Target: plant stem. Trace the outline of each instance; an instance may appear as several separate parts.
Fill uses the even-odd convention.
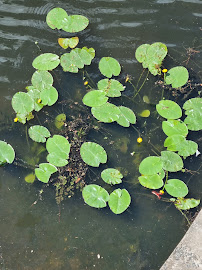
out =
[[[183,211],[181,209],[177,208],[180,212],[185,218],[189,226],[191,225],[191,224],[185,213],[183,213]]]
[[[149,73],[149,69],[147,73],[147,74],[142,84],[136,93],[133,98],[134,99],[140,91],[144,85],[147,79]]]

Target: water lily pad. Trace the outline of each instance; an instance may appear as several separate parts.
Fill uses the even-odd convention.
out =
[[[42,104],[45,105],[51,106],[56,103],[56,102],[58,99],[58,92],[55,88],[51,86],[50,88],[46,89],[45,89],[42,91],[41,92],[40,97],[42,101]]]
[[[49,131],[46,127],[38,125],[37,125],[30,127],[28,131],[28,133],[30,137],[33,141],[40,142],[45,142],[47,138],[51,136],[50,132]]]
[[[184,144],[186,140],[184,136],[177,134],[167,137],[164,143],[164,147],[167,147],[167,150],[172,151],[178,151],[178,150],[180,146],[180,145]]]
[[[50,88],[52,86],[53,82],[53,78],[52,76],[48,71],[44,70],[37,70],[32,76],[31,80],[32,84],[36,89],[41,91],[47,88]]]
[[[188,70],[184,67],[182,66],[176,66],[178,67],[171,68],[167,73],[165,79],[166,84],[172,84],[173,89],[174,88],[178,88],[186,84],[188,80],[189,76]]]
[[[140,164],[139,168],[139,172],[143,175],[151,175],[156,174],[162,170],[162,168],[163,164],[160,157],[153,156],[149,156],[151,157],[148,157],[142,160],[142,162]]]
[[[35,69],[42,70],[52,70],[56,68],[59,65],[60,61],[59,56],[55,54],[49,53],[44,53],[35,58],[32,64]]]
[[[181,117],[182,115],[182,111],[179,105],[173,101],[169,100],[162,100],[158,102],[160,103],[156,105],[156,109],[159,114],[163,117],[167,119],[177,119]]]
[[[43,104],[39,102],[41,94],[41,92],[32,86],[26,87],[27,91],[28,90],[27,94],[32,98],[34,106],[34,110],[38,112],[39,111],[45,106]]]
[[[129,206],[131,202],[131,197],[127,190],[125,189],[116,189],[110,194],[108,203],[110,208],[112,212],[116,214],[120,214],[124,212]]]
[[[140,114],[140,116],[146,118],[150,116],[150,110],[143,110]]]
[[[164,132],[167,136],[177,135],[181,135],[185,137],[186,137],[188,133],[188,129],[186,125],[183,121],[175,120],[169,119],[171,120],[163,121],[162,126],[162,128]]]
[[[198,145],[197,143],[190,140],[186,140],[186,141],[178,146],[178,153],[179,155],[184,157],[185,158],[191,155],[197,154],[196,153],[198,149]]]
[[[102,74],[107,77],[110,78],[114,75],[114,76],[118,76],[119,75],[121,71],[121,67],[118,61],[115,59],[111,57],[105,57],[101,58],[101,59],[99,63],[99,69]]]
[[[68,164],[68,160],[64,158],[63,159],[60,155],[59,156],[57,152],[51,152],[51,153],[47,155],[47,161],[53,165],[57,167],[62,167],[67,165]]]
[[[118,81],[114,79],[108,80],[110,79],[103,79],[99,81],[97,85],[99,90],[103,90],[105,92],[106,96],[111,97],[119,97],[121,96],[121,92],[124,91],[125,87]]]
[[[184,121],[186,125],[187,125],[189,130],[198,131],[202,129],[202,98],[192,98],[185,102],[183,106],[183,109],[186,110],[185,113],[187,116]]]
[[[147,55],[147,51],[150,46],[149,44],[143,44],[141,45],[136,49],[135,56],[138,62],[143,63],[146,59]]]
[[[3,141],[0,141],[0,165],[2,165],[6,163],[7,163],[11,164],[14,160],[15,156],[15,152],[12,146],[9,144]]]
[[[70,33],[74,33],[79,32],[83,30],[88,26],[89,22],[88,18],[84,16],[80,15],[70,15],[72,16],[68,16],[67,21],[66,19],[64,24],[63,22],[62,29],[63,30]]]
[[[119,117],[117,121],[118,124],[124,127],[129,127],[131,123],[132,124],[135,124],[136,122],[136,117],[134,113],[131,109],[128,108],[123,106],[119,106],[120,113]]]
[[[161,178],[162,180],[165,176],[165,171],[162,169],[158,174]]]
[[[34,183],[36,177],[34,173],[29,173],[31,174],[26,175],[25,180],[26,182],[31,184]]]
[[[86,142],[84,143],[83,143],[80,149],[80,153],[82,158],[85,163],[91,166],[95,167],[99,167],[100,163],[106,163],[107,161],[107,156],[106,152],[103,147],[96,143],[92,142]]]
[[[78,48],[71,50],[71,52],[70,53],[66,53],[61,56],[60,63],[63,69],[63,71],[66,71],[74,73],[78,73],[78,70],[84,67],[84,65],[90,65],[92,60],[95,56],[95,50],[92,48],[83,47],[82,49]]]
[[[55,154],[55,156],[57,156],[63,159],[68,159],[70,150],[70,144],[66,138],[60,135],[54,135],[53,137],[48,139],[46,143],[46,148],[49,153]]]
[[[89,185],[86,185],[83,190],[82,193],[83,198],[86,204],[87,204],[92,207],[99,208],[101,208],[106,207],[106,203],[109,199],[109,195],[107,191],[103,188],[97,185],[93,184]]]
[[[101,174],[101,177],[106,183],[111,184],[113,185],[122,183],[122,180],[120,180],[124,177],[123,176],[117,169],[110,168],[103,170]]]
[[[98,120],[102,122],[109,123],[113,122],[118,120],[121,113],[120,109],[116,106],[110,103],[105,103],[104,105],[96,107],[92,107],[91,111],[94,117]]]
[[[200,203],[200,200],[192,199],[194,198],[189,199],[179,198],[180,199],[176,200],[175,204],[176,208],[180,209],[181,210],[189,210],[189,209],[197,207]]]
[[[69,47],[72,49],[76,47],[77,46],[79,42],[79,38],[77,37],[73,37],[71,38],[58,38],[58,42],[61,47],[65,49],[67,49]]]
[[[173,196],[174,197],[181,197],[179,198],[185,197],[188,193],[188,188],[186,184],[182,181],[178,179],[170,179],[170,181],[169,179],[165,185],[165,189],[169,195]]]
[[[55,8],[48,12],[46,19],[46,21],[49,27],[53,29],[62,29],[63,25],[68,22],[68,16],[65,10],[61,8]]]
[[[56,128],[61,129],[64,125],[66,121],[66,115],[62,113],[62,114],[57,115],[55,119],[54,123],[56,127]]]
[[[56,172],[57,172],[57,168],[53,165],[48,163],[41,163],[40,165],[39,163],[39,168],[36,168],[35,171],[36,176],[38,179],[40,181],[44,183],[48,183],[49,180],[51,175]]]
[[[12,101],[12,106],[15,112],[20,114],[22,115],[26,115],[30,113],[34,108],[34,102],[32,98],[26,93],[22,92],[18,92],[13,96]]]
[[[97,90],[93,90],[93,91],[88,92],[84,97],[82,101],[83,101],[84,104],[90,107],[95,107],[100,106],[104,104],[108,101],[108,96],[107,98],[104,91]]]
[[[152,189],[158,189],[162,187],[164,183],[162,179],[163,178],[158,175],[159,174],[156,174],[152,175],[148,175],[140,176],[138,179],[141,185],[147,188]]]
[[[163,169],[167,171],[173,172],[180,171],[183,167],[183,162],[180,156],[177,154],[173,152],[169,151],[162,151],[161,154],[161,159],[163,163]]]

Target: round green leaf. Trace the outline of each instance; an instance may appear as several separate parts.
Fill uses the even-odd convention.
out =
[[[105,92],[106,96],[111,97],[120,97],[121,95],[121,91],[124,91],[125,87],[118,81],[113,79],[109,80],[110,79],[103,79],[99,81],[97,85],[99,90],[103,90]]]
[[[44,142],[47,140],[45,139],[51,136],[51,135],[49,131],[46,127],[38,125],[36,125],[31,127],[30,127],[28,131],[28,133],[30,137],[33,141],[40,142]]]
[[[51,164],[47,163],[41,163],[40,165],[39,163],[39,168],[35,169],[35,173],[37,178],[38,178],[39,181],[46,183],[48,183],[48,182],[50,178],[51,174],[55,173],[57,170],[57,168]]]
[[[15,156],[15,152],[12,146],[3,141],[0,141],[0,165],[2,165],[6,163],[7,163],[11,164],[14,160]]]
[[[12,106],[15,112],[20,114],[22,115],[26,115],[30,113],[34,108],[34,102],[32,98],[26,93],[22,92],[18,92],[13,96],[12,101]]]
[[[163,178],[158,175],[159,174],[156,174],[152,175],[147,175],[141,176],[138,178],[141,185],[147,188],[152,189],[158,189],[162,187],[164,183],[162,179]]]
[[[160,103],[156,105],[157,112],[163,117],[167,119],[177,119],[181,117],[182,115],[182,111],[179,105],[173,101],[169,100],[162,100],[158,102]]]
[[[172,151],[178,151],[180,146],[180,145],[184,145],[184,144],[186,141],[185,137],[181,135],[175,134],[177,135],[174,135],[167,137],[164,143],[164,147],[167,147],[167,150]]]
[[[119,106],[118,108],[120,109],[120,113],[119,117],[117,121],[118,124],[124,127],[129,127],[131,123],[132,124],[135,124],[136,122],[136,117],[134,113],[131,109],[128,108],[123,106]]]
[[[49,53],[44,53],[35,58],[32,64],[35,69],[42,70],[52,70],[56,68],[59,65],[60,61],[59,56],[55,54]]]
[[[101,174],[101,177],[106,183],[111,184],[113,185],[122,183],[122,180],[120,180],[124,177],[123,176],[117,169],[110,168],[103,170]]]
[[[169,195],[173,196],[174,197],[185,197],[188,193],[188,188],[186,184],[182,181],[177,179],[170,179],[170,181],[169,179],[165,185],[165,189]]]
[[[178,146],[178,153],[179,155],[184,157],[185,158],[191,155],[194,155],[198,149],[198,144],[192,141],[188,140],[186,140],[186,141]]]
[[[50,88],[52,86],[53,82],[53,78],[52,76],[48,71],[44,70],[37,70],[32,76],[31,81],[33,85],[36,89],[41,91],[47,88]]]
[[[53,165],[57,167],[62,167],[67,165],[68,163],[68,162],[64,157],[63,159],[60,155],[59,156],[57,152],[51,152],[51,153],[47,155],[47,161]]]
[[[162,170],[162,165],[163,165],[160,157],[152,156],[145,158],[140,164],[139,168],[139,172],[143,175],[151,175],[156,174]]]
[[[112,212],[116,214],[120,214],[124,212],[129,206],[131,202],[131,198],[130,195],[126,189],[116,189],[110,194],[108,203],[110,208]]]
[[[192,98],[185,102],[183,106],[183,109],[186,110],[185,113],[187,116],[184,121],[187,125],[189,130],[198,131],[202,129],[202,98]]]
[[[180,120],[181,121],[177,120],[175,120],[169,119],[171,120],[163,121],[162,126],[162,128],[164,132],[167,136],[177,135],[181,135],[185,137],[186,137],[188,133],[188,129],[185,123]]]
[[[147,50],[150,46],[149,44],[143,44],[141,45],[136,49],[135,56],[138,62],[142,63],[146,60]]]
[[[32,86],[28,87],[25,88],[28,90],[27,94],[32,98],[34,105],[34,110],[38,112],[39,111],[43,108],[44,105],[43,104],[38,102],[39,98],[40,100],[40,95],[41,95],[40,91],[36,89]]]
[[[94,117],[98,120],[106,123],[110,123],[118,120],[121,113],[120,109],[116,106],[110,103],[105,103],[104,105],[96,107],[92,107],[91,110],[92,113]]]
[[[68,16],[68,18],[65,22],[62,27],[62,31],[63,30],[67,32],[72,33],[79,32],[83,30],[88,26],[89,22],[88,18],[84,17],[86,16],[78,15],[70,15],[72,16]]]
[[[51,154],[52,153],[59,157],[59,158],[63,159],[67,159],[69,156],[70,148],[70,144],[66,138],[60,135],[54,135],[53,137],[48,139],[46,143],[46,147],[47,151]]]
[[[109,195],[107,191],[103,188],[97,185],[93,184],[89,185],[86,185],[83,190],[82,193],[83,198],[86,204],[87,204],[92,207],[99,208],[101,208],[106,207],[106,203],[109,199]]]
[[[67,49],[68,47],[73,48],[74,48],[78,45],[79,41],[79,38],[77,37],[73,37],[71,38],[59,38],[58,41],[59,44],[62,48]]]
[[[96,143],[90,142],[86,142],[81,145],[80,152],[82,158],[84,162],[91,166],[95,167],[99,167],[100,163],[106,163],[107,161],[107,156],[106,152],[103,147]]]
[[[189,209],[197,207],[200,203],[200,200],[192,199],[194,198],[189,199],[179,198],[180,199],[176,200],[175,206],[177,206],[175,207],[181,210],[189,210]]]
[[[42,104],[45,105],[51,106],[56,103],[56,102],[58,99],[58,92],[55,88],[51,86],[50,88],[46,89],[43,90],[43,92],[42,90],[40,95],[42,102]]]
[[[111,57],[105,57],[101,58],[101,59],[99,63],[99,69],[102,74],[107,77],[110,78],[114,75],[114,76],[118,76],[119,75],[121,71],[121,67],[118,61],[115,59]]]
[[[108,96],[107,98],[104,91],[97,90],[93,90],[93,91],[88,92],[84,97],[82,101],[83,101],[84,104],[90,107],[94,107],[103,105],[104,104],[108,101]]]
[[[143,110],[140,114],[140,116],[146,118],[150,116],[150,110]]]
[[[53,29],[61,29],[63,26],[68,20],[68,16],[65,10],[61,8],[55,8],[53,9],[47,14],[46,21],[49,27]]]
[[[181,66],[176,66],[178,67],[171,68],[167,73],[165,79],[166,84],[172,84],[173,89],[174,88],[178,88],[186,84],[189,78],[189,74],[187,69],[185,67]]]
[[[180,171],[183,167],[183,162],[180,156],[177,154],[173,152],[167,151],[162,151],[161,154],[161,159],[163,163],[163,169],[167,171],[173,172]]]
[[[162,180],[165,176],[165,171],[162,169],[158,174],[161,178]]]
[[[31,184],[34,183],[36,177],[34,173],[29,173],[31,174],[26,175],[25,180],[26,182]]]
[[[60,114],[56,116],[54,123],[57,129],[61,129],[64,125],[66,121],[66,115],[64,114]]]

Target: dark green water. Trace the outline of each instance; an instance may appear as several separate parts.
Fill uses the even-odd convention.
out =
[[[31,185],[24,182],[24,177],[31,171],[11,165],[0,169],[0,203],[1,207],[0,238],[0,269],[5,270],[67,270],[82,270],[86,269],[107,270],[158,270],[187,230],[185,219],[181,215],[173,206],[157,200],[148,190],[144,190],[138,183],[138,165],[143,158],[156,151],[152,144],[159,150],[163,149],[164,136],[161,130],[161,121],[155,113],[155,106],[146,104],[142,100],[144,94],[148,96],[152,104],[158,103],[162,95],[162,88],[154,84],[157,79],[149,76],[134,104],[126,97],[133,97],[134,89],[128,84],[125,93],[127,95],[114,103],[128,105],[137,115],[137,127],[144,141],[139,147],[136,141],[138,134],[133,128],[125,129],[115,124],[103,125],[106,134],[94,133],[90,134],[89,140],[93,140],[103,145],[109,156],[108,166],[125,168],[128,172],[123,185],[131,193],[132,203],[128,210],[122,215],[114,215],[108,208],[100,210],[91,208],[84,204],[80,194],[62,203],[60,222],[58,217],[59,209],[55,202],[53,188],[46,188],[41,200],[35,205],[31,205],[37,198],[42,185],[38,183]],[[165,0],[145,1],[119,0],[115,1],[83,0],[78,1],[12,0],[0,0],[0,84],[1,88],[0,111],[0,140],[5,140],[13,146],[18,157],[24,159],[32,158],[34,154],[29,151],[33,144],[27,145],[25,126],[13,123],[14,114],[11,105],[11,98],[18,91],[23,91],[28,84],[33,73],[32,61],[39,53],[34,41],[39,43],[42,52],[54,52],[59,54],[63,52],[56,43],[59,33],[48,28],[45,22],[46,13],[53,7],[62,7],[70,14],[81,14],[87,16],[90,21],[89,27],[79,35],[81,47],[85,45],[96,49],[96,57],[91,66],[87,69],[92,79],[96,82],[102,78],[97,67],[99,59],[103,56],[111,56],[120,61],[123,70],[119,79],[123,84],[128,73],[136,83],[142,71],[141,66],[134,58],[135,49],[143,43],[164,42],[168,47],[170,56],[163,65],[168,68],[180,64],[186,64],[195,82],[202,81],[200,67],[202,63],[200,52],[193,54],[188,62],[187,48],[193,48],[200,51],[201,21],[202,13],[199,12],[202,2],[198,0],[186,1]],[[60,97],[60,101],[70,97],[79,103],[86,91],[83,85],[82,75],[65,74],[58,68],[53,74]],[[178,177],[188,183],[190,192],[189,197],[202,198],[200,174],[179,173]],[[187,169],[201,172],[200,168],[201,156],[186,159],[185,165]],[[61,106],[56,105],[46,110],[49,115],[48,120],[64,110]],[[179,104],[183,104],[182,96],[173,97],[172,92],[164,91],[164,97],[176,100]],[[104,184],[99,179],[100,172],[104,166],[92,173],[93,181]],[[148,109],[152,112],[150,118],[142,118],[138,115],[143,109]],[[192,132],[190,138],[201,144],[200,134]],[[38,113],[39,119],[44,119],[44,113]],[[135,156],[130,155],[134,150]],[[197,96],[195,92],[190,96]]]

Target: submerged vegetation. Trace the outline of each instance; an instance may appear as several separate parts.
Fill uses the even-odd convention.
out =
[[[113,77],[121,75],[121,66],[117,60],[111,57],[102,57],[99,63],[99,70],[105,78],[97,82],[96,89],[90,89],[82,99],[84,105],[91,108],[91,116],[87,108],[85,115],[66,123],[66,114],[56,116],[55,123],[59,134],[52,134],[46,127],[39,125],[34,125],[29,128],[28,133],[30,138],[37,143],[46,143],[47,161],[39,164],[35,170],[35,174],[31,173],[30,183],[34,181],[35,175],[40,182],[52,184],[56,187],[56,199],[59,204],[65,196],[72,197],[75,188],[82,190],[82,195],[85,203],[92,207],[101,208],[108,206],[114,214],[121,214],[128,208],[131,202],[131,196],[126,189],[117,188],[109,194],[107,190],[96,184],[85,185],[85,177],[88,166],[97,167],[107,162],[107,153],[102,146],[94,142],[86,142],[86,136],[96,120],[105,123],[115,122],[125,128],[135,124],[137,120],[135,113],[130,108],[123,106],[117,106],[110,101],[121,96],[126,87]],[[183,106],[186,117],[184,121],[180,119],[182,115],[182,108],[174,101],[162,99],[156,106],[156,110],[160,116],[166,119],[162,124],[162,130],[168,136],[163,145],[168,149],[161,152],[160,156],[149,156],[142,160],[139,167],[139,182],[143,187],[154,190],[152,193],[161,199],[165,192],[172,197],[163,200],[173,203],[177,209],[181,211],[196,207],[201,201],[184,197],[188,194],[188,187],[182,180],[169,178],[169,172],[185,171],[183,160],[189,156],[196,154],[198,150],[198,144],[186,139],[189,130],[198,131],[202,129],[202,98],[196,97],[186,101]],[[95,56],[95,48],[76,48],[79,42],[78,36],[70,38],[59,38],[58,43],[64,49],[72,49],[60,56],[52,53],[44,53],[35,58],[32,64],[36,70],[32,76],[31,81],[32,85],[26,87],[26,92],[17,92],[12,99],[12,106],[16,114],[14,121],[25,124],[33,118],[45,106],[52,106],[58,101],[58,92],[53,86],[54,80],[51,71],[61,65],[64,72],[77,73],[87,65],[90,65]],[[168,52],[167,46],[160,42],[150,44],[144,44],[138,47],[135,54],[137,61],[154,76],[163,76],[165,85],[170,85],[174,88],[180,88],[188,82],[189,76],[188,70],[182,66],[173,67],[169,70],[162,68],[162,63]],[[90,23],[86,17],[79,15],[68,16],[66,11],[60,8],[55,8],[47,14],[46,22],[51,29],[63,30],[69,33],[74,33],[84,30]],[[114,168],[106,168],[101,173],[101,179],[110,186],[121,184],[124,180],[120,171]],[[12,146],[0,140],[0,159],[1,165],[14,162],[15,154]],[[150,111],[146,110],[139,115],[146,118],[150,115]],[[136,90],[133,99],[137,96],[144,84],[146,78],[140,88]],[[139,137],[137,142],[141,143],[143,138]],[[131,81],[128,76],[127,81]]]

